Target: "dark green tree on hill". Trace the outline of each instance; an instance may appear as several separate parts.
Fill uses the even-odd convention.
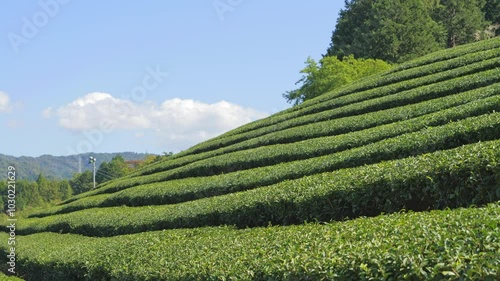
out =
[[[441,49],[471,42],[484,38],[484,31],[489,24],[485,17],[485,10],[486,0],[366,0],[350,0],[345,2],[345,8],[341,11],[326,55],[341,57],[352,54],[357,58],[376,58],[391,62],[401,62]],[[488,5],[495,8],[497,0],[489,0]]]
[[[420,0],[382,0],[378,1],[372,0],[354,0],[346,2],[346,6],[340,13],[335,30],[333,33],[330,47],[327,51],[327,56],[336,56],[340,58],[352,54],[357,58],[375,58],[390,62],[398,62],[420,56],[426,53],[441,49],[444,45],[444,36],[445,29],[433,20],[429,8],[433,6]]]
[[[485,5],[483,9],[483,12],[485,12],[485,16],[487,21],[489,21],[493,23],[500,23],[500,1],[498,0],[488,0]]]
[[[483,0],[441,0],[439,5],[435,9],[436,18],[438,22],[444,26],[447,32],[447,47],[454,47],[458,45],[469,43],[480,40],[481,38],[481,32],[485,30],[488,25],[483,9],[487,1]]]
[[[488,22],[491,23],[490,28],[487,30],[493,34],[490,35],[495,36],[499,36],[500,34],[500,0],[488,0],[486,4],[483,9],[484,14],[485,12],[485,17]]]
[[[103,162],[100,166],[96,173],[96,182],[101,183],[121,177],[127,174],[129,169],[123,157],[117,154],[110,162]]]
[[[70,185],[73,190],[74,194],[75,195],[91,190],[93,187],[93,177],[92,172],[88,171],[79,174],[75,174],[73,177],[69,182]]]

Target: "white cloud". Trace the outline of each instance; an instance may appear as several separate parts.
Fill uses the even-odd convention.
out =
[[[10,101],[9,96],[5,93],[0,91],[0,113],[6,112],[10,111]]]
[[[244,124],[267,116],[268,114],[249,108],[245,108],[241,106],[224,101],[210,104],[188,99],[176,99],[167,100],[160,104],[146,101],[140,104],[127,100],[116,98],[106,93],[90,93],[66,105],[60,107],[56,110],[47,107],[41,114],[47,118],[53,116],[57,117],[60,126],[70,130],[82,131],[99,128],[103,121],[115,129],[132,130],[136,131],[134,136],[143,138],[145,130],[150,130],[156,133],[156,137],[162,139],[161,144],[172,146],[180,149],[215,136]]]
[[[144,106],[132,103],[132,102],[115,98],[109,94],[105,93],[91,93],[72,102],[67,105],[60,107],[55,114],[59,119],[59,123],[62,127],[73,130],[85,130],[95,128],[99,128],[99,124],[104,120],[116,128],[121,129],[131,129],[150,128],[149,121],[144,114],[148,111]]]
[[[53,109],[50,107],[42,111],[42,116],[47,119],[51,118],[53,115]]]

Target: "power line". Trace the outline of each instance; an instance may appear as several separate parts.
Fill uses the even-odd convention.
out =
[[[116,177],[108,173],[101,171],[98,170],[97,173],[98,174],[102,175],[109,178],[109,179],[113,179]]]

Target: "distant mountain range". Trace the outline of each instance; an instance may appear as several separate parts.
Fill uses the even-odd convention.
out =
[[[0,180],[5,180],[7,177],[7,172],[8,166],[12,165],[15,166],[17,173],[17,179],[36,180],[41,172],[46,178],[61,179],[71,179],[75,173],[82,172],[86,170],[91,170],[91,165],[87,163],[90,156],[97,158],[97,164],[99,165],[103,162],[110,162],[113,157],[120,155],[126,160],[142,160],[149,154],[143,153],[123,152],[121,153],[90,153],[67,156],[60,156],[44,155],[37,157],[25,157],[27,156],[17,157],[0,154]]]

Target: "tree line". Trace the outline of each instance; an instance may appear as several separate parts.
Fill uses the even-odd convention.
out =
[[[29,208],[36,208],[49,206],[63,201],[73,196],[93,189],[93,172],[89,171],[81,173],[75,173],[72,179],[68,180],[54,179],[48,178],[40,173],[36,181],[24,180],[16,180],[16,209],[21,210]],[[135,167],[129,167],[127,163],[121,155],[114,156],[110,162],[102,162],[96,172],[96,183],[100,184],[123,176],[135,169],[139,169],[145,165],[165,159],[173,154],[171,153],[166,153],[162,156],[154,155],[149,155]],[[0,181],[0,202],[3,206],[3,210],[6,210],[7,196],[7,181]]]
[[[332,34],[330,45],[322,59],[317,63],[309,57],[306,62],[306,67],[299,72],[305,75],[297,83],[301,87],[283,94],[287,101],[296,104],[312,98],[351,82],[387,69],[392,65],[399,63],[439,50],[494,37],[500,35],[500,0],[346,0],[345,8],[340,11],[335,28]]]

